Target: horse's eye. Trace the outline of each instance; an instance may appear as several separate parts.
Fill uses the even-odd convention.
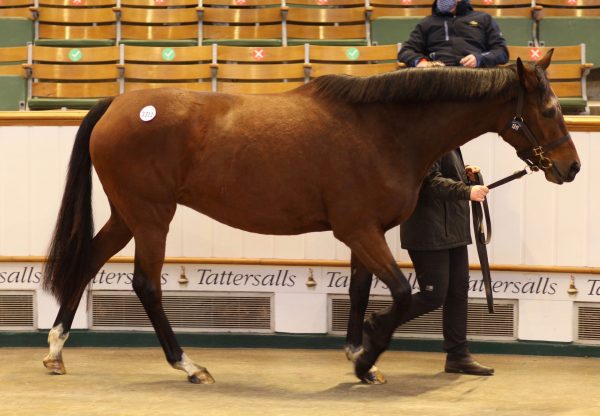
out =
[[[553,118],[556,114],[556,108],[554,107],[552,107],[548,109],[542,111],[542,115],[545,117],[549,118]]]

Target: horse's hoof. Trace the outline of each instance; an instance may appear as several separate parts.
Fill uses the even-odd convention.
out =
[[[188,381],[194,384],[211,384],[216,383],[214,379],[208,371],[207,369],[203,368],[201,368],[201,369],[190,376],[188,376]]]
[[[362,346],[358,346],[358,347],[350,345],[346,345],[344,348],[345,354],[347,359],[352,362],[355,363],[358,358],[363,351],[363,350]]]
[[[62,359],[51,358],[47,356],[43,361],[44,366],[53,374],[58,375],[62,375],[66,374],[66,369],[64,365],[64,363]]]
[[[364,350],[357,358],[354,362],[354,366],[355,376],[362,381],[367,381],[369,372],[372,367],[374,367],[374,360],[370,360],[366,359]]]
[[[386,384],[387,380],[383,374],[376,366],[372,366],[370,370],[365,374],[361,380],[364,384],[377,385]]]

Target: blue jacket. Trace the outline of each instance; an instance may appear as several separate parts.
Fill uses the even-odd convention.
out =
[[[440,61],[449,66],[458,66],[461,59],[471,53],[477,57],[478,67],[492,67],[508,62],[508,51],[506,47],[506,42],[498,26],[491,16],[485,13],[474,11],[468,0],[464,0],[458,3],[455,15],[448,13],[440,13],[437,9],[437,0],[432,5],[432,15],[424,18],[415,28],[410,35],[409,39],[403,44],[397,59],[409,66],[415,66],[423,58],[432,61]]]

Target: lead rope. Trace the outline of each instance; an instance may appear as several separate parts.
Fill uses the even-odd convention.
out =
[[[491,241],[492,233],[491,219],[490,216],[488,203],[485,199],[481,202],[471,201],[471,205],[473,213],[473,228],[477,250],[481,268],[486,296],[487,305],[489,313],[494,313],[493,295],[490,269],[486,246]],[[489,190],[495,188],[520,178],[534,171],[531,167],[527,166],[523,169],[518,171],[487,186]],[[475,175],[475,181],[469,182],[473,185],[484,185],[484,180],[480,172]]]

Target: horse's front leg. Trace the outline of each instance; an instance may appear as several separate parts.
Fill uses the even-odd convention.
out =
[[[394,331],[401,319],[409,311],[411,299],[411,288],[408,281],[398,266],[385,240],[383,230],[373,226],[355,231],[344,240],[350,247],[357,260],[370,272],[375,275],[387,285],[390,290],[394,302],[388,309],[374,313],[363,325],[362,352],[356,356],[355,367],[355,372],[358,378],[367,383],[372,384],[377,383],[378,379],[373,380],[371,370],[378,358],[388,347]],[[349,336],[355,337],[355,327],[348,326]],[[368,293],[363,288],[362,293],[366,293],[368,303]],[[353,295],[353,291],[351,286],[351,296]],[[355,293],[359,297],[364,295]],[[351,316],[350,320],[356,319]],[[357,292],[361,289],[359,285]]]
[[[362,343],[363,335],[363,323],[365,314],[369,299],[370,290],[372,282],[372,274],[360,261],[354,254],[351,257],[351,276],[349,293],[350,295],[350,307],[345,348],[346,358],[354,363],[363,351]],[[372,384],[382,384],[386,382],[385,377],[374,365],[370,370],[366,377]]]
[[[362,336],[364,316],[368,305],[370,290],[372,282],[372,274],[360,261],[353,252],[351,259],[351,277],[349,290],[350,300],[350,307],[347,331],[345,349],[347,358],[354,362],[356,357],[362,350]]]

